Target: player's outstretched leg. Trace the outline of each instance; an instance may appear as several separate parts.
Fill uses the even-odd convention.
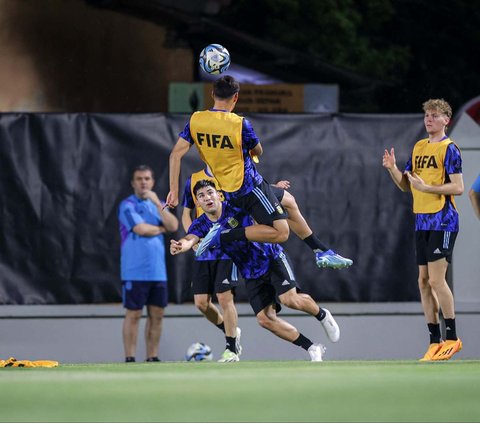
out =
[[[345,258],[336,253],[332,250],[328,249],[313,232],[301,212],[293,195],[287,191],[283,191],[283,196],[281,199],[281,204],[287,211],[289,216],[288,223],[292,231],[314,251],[317,266],[321,268],[328,268],[339,269],[351,266],[353,263],[352,259]]]
[[[330,341],[337,342],[340,337],[340,330],[338,325],[330,311],[324,308],[320,308],[312,298],[312,297],[305,293],[298,293],[295,287],[278,296],[281,303],[288,307],[296,310],[303,311],[313,316],[318,320],[319,320]]]
[[[269,305],[256,314],[257,320],[260,326],[270,331],[280,338],[292,343],[297,346],[302,348],[309,354],[311,361],[323,361],[323,357],[326,349],[322,344],[315,344],[309,339],[302,334],[292,325],[286,321],[278,317],[276,313],[276,309],[274,305]]]

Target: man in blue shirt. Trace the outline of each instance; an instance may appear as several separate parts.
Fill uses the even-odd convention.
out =
[[[123,327],[123,338],[126,362],[134,362],[136,349],[138,328],[144,306],[146,305],[148,314],[145,331],[147,361],[159,361],[158,352],[164,310],[168,302],[167,276],[165,261],[165,248],[163,232],[175,232],[178,228],[178,220],[159,199],[156,193],[152,191],[154,184],[154,174],[152,169],[145,165],[140,165],[134,169],[131,182],[134,194],[122,201],[119,207],[118,216],[120,224],[121,246],[121,276],[123,287],[122,292],[123,302],[126,312]]]
[[[474,182],[469,192],[469,197],[474,211],[476,216],[480,219],[480,175],[479,175]]]
[[[388,171],[392,179],[400,190],[411,192],[413,197],[413,211],[415,215],[416,247],[417,264],[419,269],[419,286],[422,305],[430,337],[430,344],[421,361],[430,361],[447,360],[462,349],[462,343],[456,333],[454,298],[446,280],[446,272],[451,259],[455,241],[459,228],[459,221],[454,196],[463,194],[464,186],[462,172],[462,162],[460,150],[448,137],[445,132],[453,112],[450,106],[444,99],[431,99],[423,104],[425,126],[428,137],[417,142],[403,172],[397,168],[394,149],[384,151],[383,165]],[[439,318],[440,308],[444,317],[446,329],[445,342],[441,336]]]
[[[307,351],[312,361],[322,361],[325,348],[322,344],[315,344],[298,331],[295,327],[277,316],[277,312],[281,309],[276,297],[282,304],[294,309],[303,311],[317,318],[321,323],[329,338],[333,342],[338,342],[340,331],[337,324],[328,310],[320,308],[310,296],[304,293],[298,293],[295,278],[287,257],[281,246],[276,244],[242,241],[221,243],[220,247],[234,262],[245,279],[250,303],[260,325],[269,330],[282,339],[289,341]],[[201,180],[194,186],[194,194],[204,213],[192,223],[186,236],[178,241],[171,240],[170,253],[174,255],[188,251],[204,237],[214,225],[232,228],[248,226],[254,223],[252,218],[243,210],[234,207],[227,202],[221,202],[214,183],[207,180]]]

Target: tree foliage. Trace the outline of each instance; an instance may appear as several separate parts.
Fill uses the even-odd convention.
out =
[[[230,7],[224,9],[220,17],[223,22],[263,39],[294,49],[300,49],[333,65],[339,66],[387,83],[383,88],[356,94],[351,98],[342,97],[341,106],[344,110],[355,111],[410,112],[420,110],[420,104],[428,97],[444,97],[456,108],[480,93],[479,63],[480,31],[480,2],[467,0],[354,0],[233,0]]]

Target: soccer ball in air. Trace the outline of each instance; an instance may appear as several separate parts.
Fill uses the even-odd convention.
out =
[[[200,66],[203,71],[209,74],[213,74],[214,75],[223,73],[227,70],[231,62],[230,55],[227,49],[219,44],[210,44],[201,51],[199,62]]]
[[[210,347],[204,343],[196,342],[191,345],[188,349],[185,358],[188,361],[211,361],[213,357],[212,351]]]

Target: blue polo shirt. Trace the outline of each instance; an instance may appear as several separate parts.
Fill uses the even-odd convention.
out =
[[[474,182],[471,188],[474,192],[479,193],[480,193],[480,176],[479,174],[477,178]]]
[[[131,195],[120,203],[118,214],[120,224],[121,246],[121,280],[126,281],[167,281],[167,277],[165,259],[165,243],[163,234],[150,237],[140,236],[134,233],[133,229],[137,224],[146,223],[158,226],[162,224],[162,220],[156,207],[150,199],[144,200],[139,198],[134,195]]]

